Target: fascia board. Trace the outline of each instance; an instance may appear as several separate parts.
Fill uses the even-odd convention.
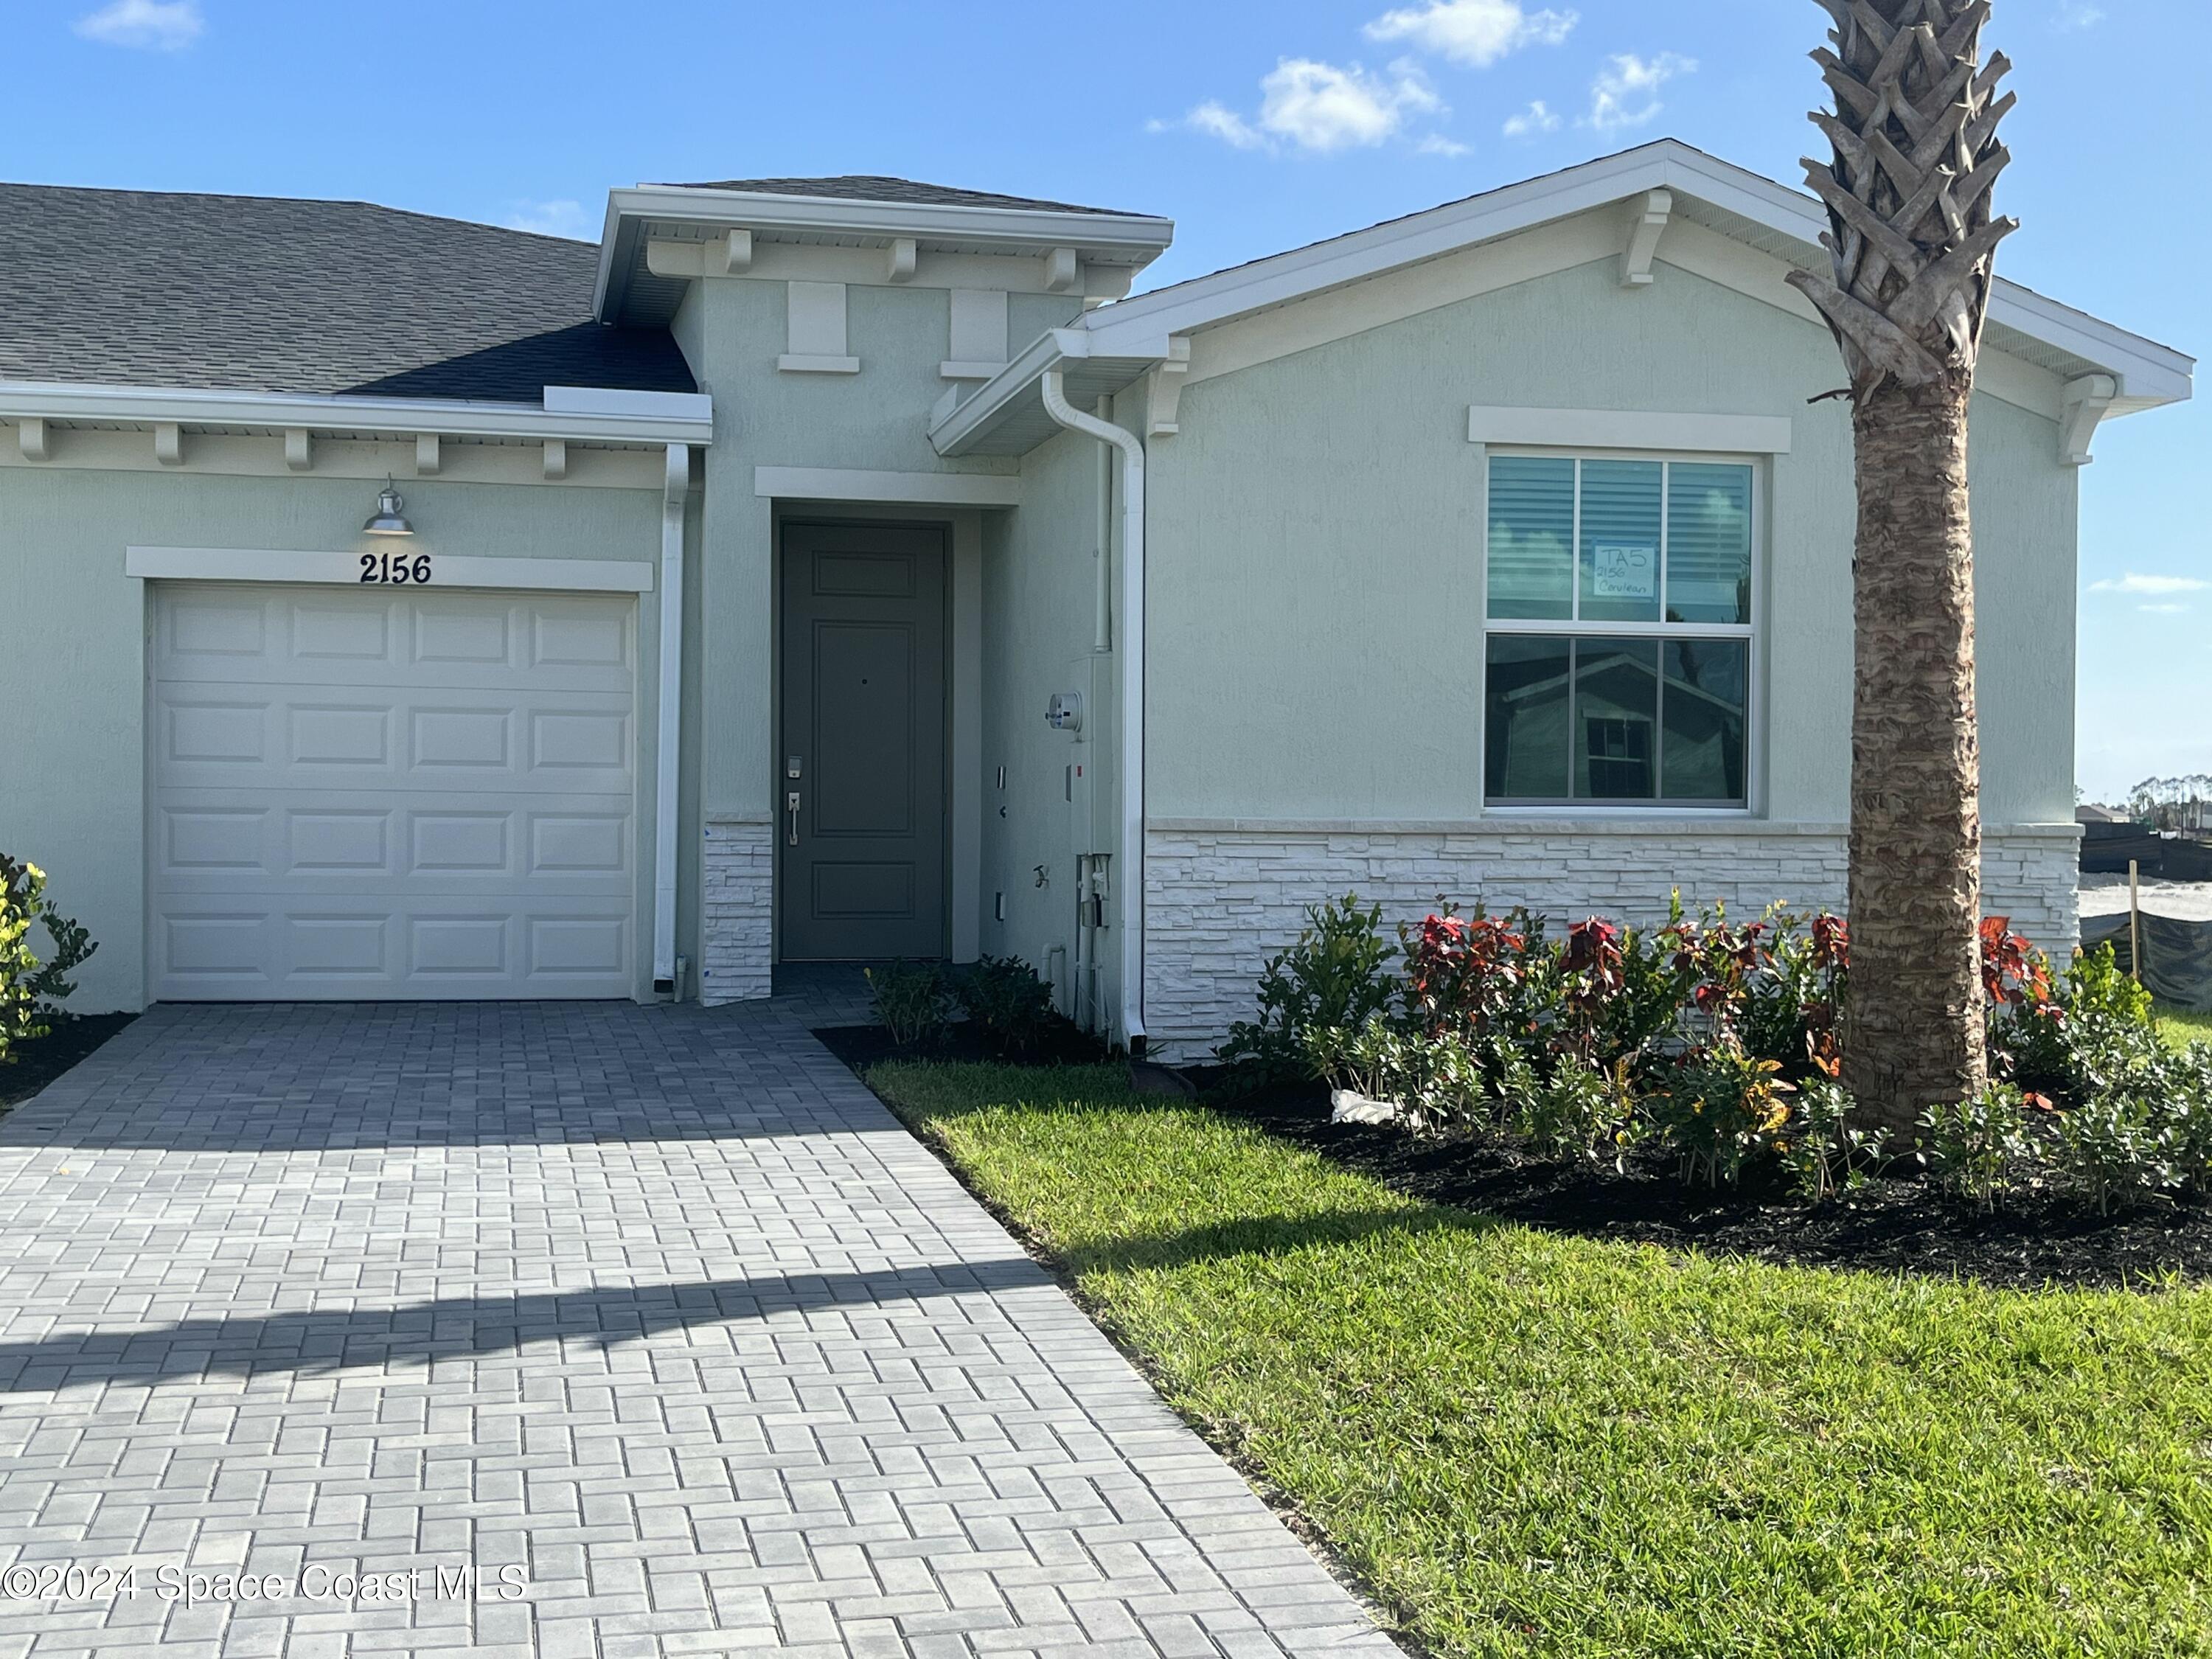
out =
[[[758,230],[1002,244],[1012,247],[1076,246],[1095,263],[1147,263],[1172,241],[1174,222],[1158,217],[980,208],[951,204],[863,203],[845,199],[643,185],[610,193],[610,220],[619,216],[745,226]]]
[[[568,413],[528,405],[463,400],[419,399],[0,381],[0,417],[145,422],[168,421],[191,425],[363,432],[401,436],[429,433],[454,437],[542,439],[656,445],[712,441],[711,402],[700,394],[687,414]]]
[[[1168,336],[1184,334],[1571,216],[1612,204],[1650,189],[1673,189],[1801,242],[1810,256],[1819,256],[1826,211],[1809,196],[1669,139],[1340,238],[1099,308],[1081,321],[1098,356],[1158,354]],[[2125,407],[2143,409],[2192,397],[2194,358],[1999,277],[1992,298],[1990,319],[2122,379]]]
[[[1038,382],[1044,373],[1071,359],[1084,359],[1092,356],[1094,343],[1081,329],[1066,328],[1046,331],[969,396],[928,428],[927,437],[939,455],[951,456],[960,453],[958,446],[982,434],[1008,404]]]

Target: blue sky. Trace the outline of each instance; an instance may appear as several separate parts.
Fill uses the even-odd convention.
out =
[[[8,88],[0,177],[22,181],[364,198],[421,210],[595,236],[606,188],[621,183],[745,175],[877,172],[1172,215],[1180,237],[1152,279],[1171,281],[1668,134],[1778,179],[1817,141],[1802,118],[1821,91],[1806,56],[1826,27],[1812,0],[1282,0],[1054,9],[1033,3],[583,4],[465,0],[332,5],[230,0],[15,0],[0,11],[0,83]],[[2198,67],[2212,50],[2212,6],[2201,0],[2000,0],[1987,38],[2017,64],[2002,208],[2026,223],[2001,256],[2005,275],[2186,351],[2212,345],[2203,287],[2212,232],[2179,162],[2197,150]],[[2107,426],[2083,481],[2080,781],[2092,797],[2111,797],[2148,774],[2212,769],[2212,724],[2199,704],[2212,680],[2212,567],[2199,498],[2212,412],[2198,404]]]

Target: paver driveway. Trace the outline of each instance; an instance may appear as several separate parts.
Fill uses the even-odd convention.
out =
[[[0,1126],[0,1654],[499,1652],[605,1656],[704,1653],[1251,1655],[1393,1653],[1356,1606],[953,1180],[790,1016],[598,1005],[157,1009]]]

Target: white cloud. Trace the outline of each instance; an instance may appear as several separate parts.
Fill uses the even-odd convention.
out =
[[[1573,11],[1526,11],[1520,0],[1428,0],[1425,6],[1390,10],[1365,25],[1367,36],[1376,40],[1407,40],[1419,48],[1474,67],[1485,67],[1528,45],[1560,45],[1578,21]]]
[[[1305,150],[1326,153],[1350,148],[1376,146],[1401,132],[1412,116],[1443,112],[1443,106],[1415,64],[1402,60],[1391,64],[1386,75],[1371,72],[1357,64],[1340,66],[1306,58],[1285,58],[1261,82],[1261,106],[1256,119],[1249,119],[1213,99],[1192,107],[1180,124],[1240,149],[1273,151],[1285,143]],[[1435,153],[1450,153],[1425,142],[1423,147]],[[1147,126],[1157,131],[1170,125],[1155,121]]]
[[[2139,605],[2137,610],[2144,614],[2160,615],[2186,614],[2192,608],[2185,604],[2175,603],[2161,603]]]
[[[1266,137],[1253,128],[1244,118],[1216,100],[1209,100],[1193,108],[1187,118],[1190,127],[1222,140],[1237,148],[1248,149],[1263,148],[1267,143]]]
[[[1534,101],[1523,111],[1508,118],[1502,128],[1504,135],[1510,138],[1521,138],[1555,131],[1561,126],[1561,117],[1543,100]]]
[[[597,240],[599,228],[579,201],[566,198],[523,202],[514,203],[503,222],[507,228],[580,240]]]
[[[159,51],[177,51],[187,46],[202,33],[205,26],[198,0],[112,0],[110,3],[79,19],[74,27],[80,37],[109,45]]]
[[[1647,124],[1662,110],[1657,89],[1671,79],[1696,71],[1697,62],[1669,52],[1648,59],[1632,54],[1613,55],[1593,82],[1587,125],[1604,134]]]
[[[2156,596],[2212,590],[2212,580],[2192,577],[2129,573],[2118,579],[2104,579],[2091,584],[2091,591]]]
[[[2060,0],[2057,27],[2063,31],[2087,29],[2102,21],[2106,15],[2101,7],[2087,0]]]
[[[1439,133],[1431,133],[1423,136],[1415,146],[1417,153],[1455,159],[1471,153],[1471,146]]]
[[[1342,68],[1311,59],[1284,59],[1263,81],[1260,126],[1304,149],[1324,152],[1378,144],[1399,131],[1409,114],[1437,111],[1442,104],[1412,65],[1394,64],[1392,79],[1370,74],[1356,63]]]

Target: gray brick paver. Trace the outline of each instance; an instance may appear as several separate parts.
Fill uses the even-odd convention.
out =
[[[945,1171],[809,1036],[803,1022],[848,1023],[854,999],[825,981],[763,1009],[644,1008],[615,1005],[159,1007],[0,1126],[0,1561],[276,1574],[477,1568],[478,1600],[313,1600],[91,1607],[0,1601],[0,1657],[161,1650],[288,1659],[463,1652],[602,1659],[717,1653],[946,1659],[1060,1652],[1198,1659],[1395,1652],[1357,1606]],[[502,1601],[492,1589],[502,1565],[527,1573],[525,1599]]]

